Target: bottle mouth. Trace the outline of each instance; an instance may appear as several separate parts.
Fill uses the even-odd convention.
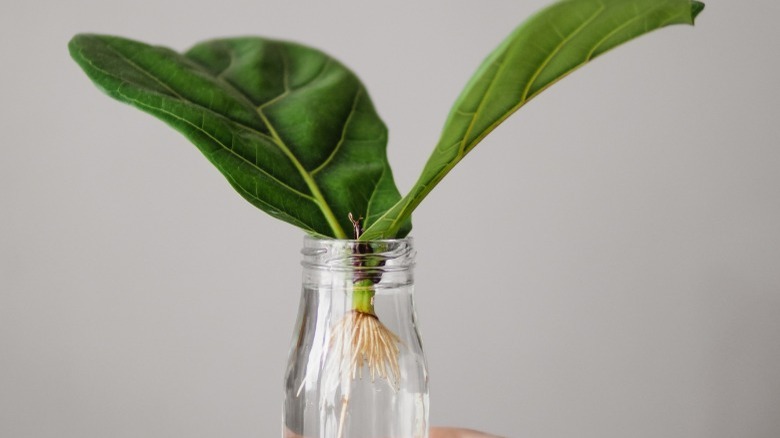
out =
[[[414,265],[415,251],[413,245],[413,239],[409,237],[398,239],[390,239],[367,241],[343,239],[333,239],[310,236],[305,236],[302,252],[303,257],[302,264],[305,268],[335,271],[375,272],[379,273],[409,270]]]

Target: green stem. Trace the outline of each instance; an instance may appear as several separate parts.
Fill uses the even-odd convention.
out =
[[[374,306],[374,302],[375,290],[373,281],[370,279],[364,279],[355,283],[353,289],[352,308],[358,312],[375,315]]]

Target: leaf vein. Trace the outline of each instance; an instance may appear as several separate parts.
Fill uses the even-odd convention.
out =
[[[354,115],[356,111],[357,105],[363,92],[362,88],[359,88],[355,94],[351,108],[351,109],[343,125],[340,138],[333,150],[325,160],[318,166],[310,172],[313,177],[316,174],[326,167],[334,158],[338,153],[346,139],[346,134]]]
[[[205,135],[222,148],[221,150],[228,152],[277,183],[284,188],[302,197],[312,201],[316,201],[312,196],[301,192],[275,177],[274,175],[250,161],[245,157],[239,154],[218,139],[202,127],[201,127],[187,119],[180,116],[161,107],[150,105],[125,95],[125,98],[139,106],[153,109],[162,112],[167,115],[188,125]]]
[[[181,95],[166,83],[150,73],[139,65],[129,57],[119,51],[110,44],[106,42],[106,46],[120,58],[124,60],[134,68],[142,73],[169,91],[175,96],[182,99],[184,98]],[[90,60],[90,64],[97,68],[91,61]],[[103,70],[98,68],[100,70],[106,72]]]
[[[655,6],[653,6],[644,11],[640,12],[635,12],[637,15],[614,29],[597,42],[595,46],[589,52],[585,59],[585,63],[589,61],[593,58],[594,53],[607,41],[613,36],[619,32],[633,24],[640,19],[646,19],[646,14],[655,9]]]
[[[598,9],[570,34],[558,44],[537,69],[536,69],[531,78],[527,83],[525,88],[521,96],[520,100],[525,101],[531,88],[535,83],[538,78],[544,71],[550,63],[570,41],[597,18],[604,11],[605,7],[602,3]]]

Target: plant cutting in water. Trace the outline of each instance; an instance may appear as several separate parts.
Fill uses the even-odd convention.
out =
[[[79,34],[70,41],[70,54],[97,86],[112,97],[154,115],[185,135],[225,177],[240,195],[260,209],[315,236],[339,239],[354,239],[353,251],[365,254],[376,250],[377,240],[402,238],[411,231],[411,214],[423,199],[464,156],[510,115],[560,79],[614,47],[653,30],[673,24],[691,24],[705,4],[689,0],[561,0],[522,23],[484,60],[455,102],[444,125],[441,137],[416,184],[403,198],[395,184],[386,155],[387,129],[378,115],[362,82],[344,65],[320,51],[299,44],[257,37],[216,39],[200,43],[184,53],[115,36]],[[366,369],[371,378],[385,379],[394,387],[400,378],[397,364],[398,338],[382,324],[373,307],[375,277],[354,277],[352,312],[333,330],[332,347],[348,345],[351,354],[338,369],[357,379]]]

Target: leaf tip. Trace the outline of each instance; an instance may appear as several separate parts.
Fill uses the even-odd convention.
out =
[[[691,18],[692,22],[694,22],[696,18],[705,8],[705,4],[702,2],[696,1],[692,1],[691,4]]]
[[[68,45],[69,52],[70,52],[72,56],[74,52],[77,48],[79,44],[79,40],[81,39],[82,34],[76,34],[69,40]]]
[[[71,57],[75,60],[79,59],[77,55],[83,47],[87,41],[92,35],[83,33],[80,33],[73,36],[68,43],[68,47]]]
[[[89,34],[82,33],[78,33],[73,36],[70,40],[68,44],[69,47],[77,46],[78,45],[84,40],[89,37]]]

